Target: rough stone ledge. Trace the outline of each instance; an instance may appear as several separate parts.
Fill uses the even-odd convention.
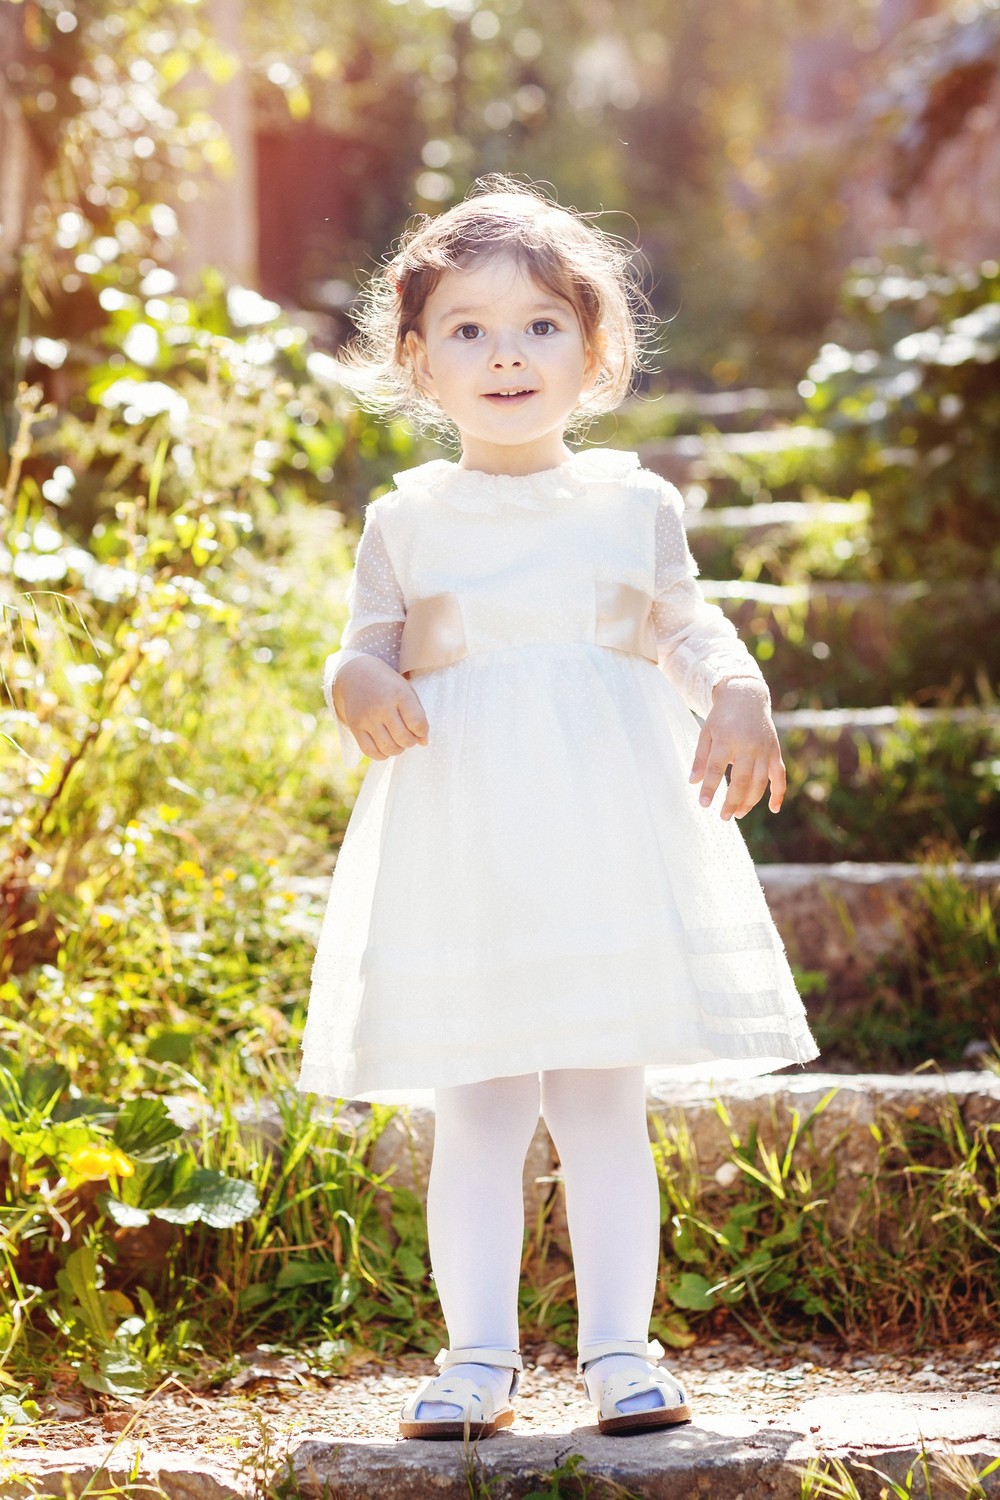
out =
[[[719,1098],[740,1138],[745,1141],[756,1126],[759,1141],[775,1149],[786,1137],[794,1110],[803,1121],[830,1090],[837,1090],[812,1127],[811,1144],[801,1146],[801,1161],[815,1165],[826,1160],[835,1148],[840,1165],[839,1186],[830,1204],[831,1223],[856,1212],[856,1180],[874,1168],[879,1148],[870,1127],[883,1112],[931,1122],[940,1113],[942,1102],[951,1096],[966,1129],[1000,1121],[1000,1076],[986,1070],[896,1075],[806,1072],[769,1074],[742,1080],[686,1083],[659,1077],[651,1070],[649,1076],[648,1109],[652,1131],[658,1119],[668,1133],[683,1128],[700,1171],[724,1184],[733,1180],[729,1131],[714,1103]],[[432,1109],[415,1106],[395,1114],[373,1148],[373,1165],[379,1173],[393,1167],[392,1184],[425,1196],[433,1143],[434,1117]],[[530,1145],[524,1175],[525,1212],[529,1224],[545,1209],[555,1244],[568,1253],[569,1243],[563,1196],[551,1190],[558,1175],[556,1154],[544,1123],[540,1121]]]
[[[1000,1454],[1000,1397],[970,1395],[902,1396],[887,1392],[855,1397],[819,1398],[806,1402],[792,1416],[759,1421],[743,1412],[625,1438],[602,1437],[592,1425],[541,1438],[504,1434],[481,1443],[467,1457],[459,1444],[409,1441],[392,1443],[332,1435],[304,1440],[292,1457],[296,1488],[305,1500],[469,1500],[469,1462],[490,1486],[491,1500],[520,1500],[538,1486],[539,1477],[579,1453],[589,1476],[610,1480],[647,1500],[801,1500],[801,1474],[811,1458],[837,1458],[845,1464],[870,1463],[901,1483],[921,1448],[928,1452],[932,1475],[939,1457],[960,1458],[980,1472]],[[878,1496],[878,1477],[856,1469],[855,1478],[862,1496]],[[985,1495],[1000,1496],[999,1471],[982,1481]]]
[[[906,913],[925,880],[956,879],[972,889],[1000,888],[1000,861],[941,864],[842,862],[823,864],[790,863],[758,864],[756,868],[772,916],[794,965],[826,975],[826,996],[839,1003],[866,993],[868,975],[875,959],[901,956],[908,941]]]
[[[801,1500],[801,1473],[812,1458],[837,1459],[851,1469],[861,1495],[876,1500],[882,1481],[856,1466],[869,1463],[900,1484],[920,1451],[926,1451],[932,1478],[944,1462],[962,1462],[971,1476],[1000,1456],[1000,1396],[993,1394],[898,1394],[884,1390],[863,1395],[812,1398],[788,1415],[760,1420],[740,1409],[662,1431],[616,1439],[602,1436],[589,1424],[541,1436],[506,1433],[464,1451],[460,1443],[366,1440],[351,1436],[349,1410],[345,1410],[344,1431],[304,1437],[290,1458],[291,1493],[309,1500],[470,1500],[469,1468],[490,1485],[491,1500],[523,1500],[544,1476],[578,1453],[589,1477],[613,1481],[643,1500]],[[229,1470],[201,1452],[141,1452],[136,1462],[135,1444],[120,1444],[111,1451],[97,1447],[68,1450],[10,1449],[0,1481],[0,1495],[14,1500],[46,1494],[80,1496],[87,1487],[176,1500],[249,1500],[260,1491],[261,1475],[251,1468]],[[985,1496],[1000,1497],[999,1470],[981,1481]],[[274,1477],[287,1483],[288,1468]],[[925,1494],[918,1482],[913,1500]],[[942,1482],[940,1493],[955,1493]]]
[[[200,1452],[162,1452],[142,1450],[136,1463],[136,1444],[121,1443],[103,1448],[97,1446],[72,1449],[8,1448],[0,1465],[0,1495],[6,1500],[36,1500],[40,1496],[81,1496],[85,1491],[159,1500],[248,1500],[254,1493],[253,1479],[219,1465],[218,1460]]]

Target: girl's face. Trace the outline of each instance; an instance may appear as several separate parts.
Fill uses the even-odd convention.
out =
[[[513,256],[497,252],[463,270],[446,270],[422,309],[422,333],[411,331],[405,340],[419,386],[434,399],[459,429],[463,451],[462,466],[492,473],[524,474],[558,466],[570,456],[563,435],[570,416],[599,373],[599,360],[585,343],[575,309],[524,272]]]

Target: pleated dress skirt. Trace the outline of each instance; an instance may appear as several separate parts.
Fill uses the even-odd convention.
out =
[[[431,1103],[435,1088],[556,1068],[602,1068],[641,1064],[667,1077],[723,1082],[809,1061],[818,1054],[790,968],[737,823],[719,819],[725,784],[707,809],[689,779],[699,728],[674,687],[650,659],[594,644],[573,642],[504,648],[475,654],[411,678],[430,723],[428,742],[369,765],[337,859],[313,968],[299,1088],[330,1097],[392,1103]]]

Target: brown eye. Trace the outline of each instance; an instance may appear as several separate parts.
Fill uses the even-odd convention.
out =
[[[548,333],[556,331],[556,326],[551,320],[543,319],[541,320],[535,320],[531,325],[531,330],[534,335],[545,337]]]
[[[457,331],[459,338],[464,341],[472,341],[478,336],[479,332],[478,325],[469,323],[460,326]]]

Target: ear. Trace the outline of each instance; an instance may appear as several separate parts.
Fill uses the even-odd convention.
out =
[[[408,354],[416,383],[425,394],[435,396],[434,384],[425,343],[419,333],[411,329],[405,336],[404,345]]]
[[[585,388],[588,392],[593,389],[603,369],[607,346],[607,336],[604,328],[600,327],[596,332],[594,340],[587,349],[584,373]]]

